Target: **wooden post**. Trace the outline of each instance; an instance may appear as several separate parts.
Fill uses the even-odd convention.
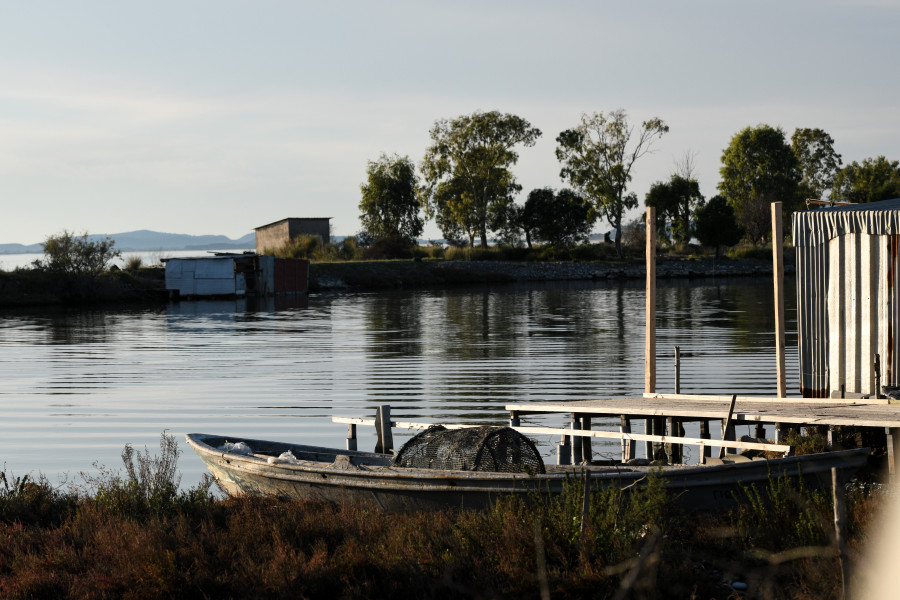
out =
[[[754,437],[758,439],[765,439],[765,426],[763,422],[758,422],[755,427]]]
[[[633,440],[628,440],[622,439],[622,462],[626,462],[634,458],[636,453],[636,442]],[[625,415],[621,415],[620,422],[620,433],[630,433],[632,432],[630,419]]]
[[[900,445],[900,428],[885,428],[886,438],[886,446],[888,457],[888,469],[890,477],[889,478],[892,483],[896,478],[896,465],[898,450],[898,445]]]
[[[674,381],[675,394],[680,394],[680,349],[677,345],[674,347],[675,357],[675,383]]]
[[[710,439],[709,420],[704,419],[700,421],[700,439]],[[711,448],[708,446],[702,445],[700,451],[700,464],[704,464],[706,458],[711,456]]]
[[[646,219],[646,315],[645,348],[645,392],[652,393],[656,391],[656,332],[655,328],[656,316],[656,248],[655,207],[648,207]]]
[[[376,410],[375,424],[377,437],[375,449],[375,453],[392,453],[393,445],[391,426],[390,405],[380,405]]]
[[[557,448],[558,461],[558,465],[570,465],[572,457],[571,454],[571,446],[569,443],[569,436],[565,435],[562,435],[562,439]]]
[[[581,437],[582,449],[582,460],[589,465],[592,460],[592,438],[584,436],[586,437]],[[582,430],[591,430],[591,417],[582,417]]]
[[[673,464],[680,464],[682,461],[682,445],[680,444],[672,443],[667,445],[667,452],[670,458],[670,462]],[[681,424],[676,418],[670,417],[668,420],[668,435],[675,437],[682,437],[681,432]]]
[[[835,535],[835,540],[837,548],[842,578],[842,598],[845,600],[849,599],[849,592],[848,561],[845,531],[846,510],[845,503],[845,494],[838,473],[838,469],[833,467],[831,470],[832,479]]]
[[[736,393],[732,397],[729,410],[726,418],[722,424],[722,439],[725,440],[729,439],[734,440],[734,428],[732,424],[732,417],[736,402]],[[724,446],[719,448],[719,458],[724,458],[725,448]]]
[[[655,418],[649,418],[645,420],[645,434],[652,435],[656,435],[655,426]],[[646,457],[648,461],[652,461],[654,459],[653,452],[653,441],[645,441],[645,451]]]
[[[582,461],[582,445],[580,437],[572,435],[571,437],[570,444],[572,455],[572,464],[579,465]],[[573,413],[571,420],[571,430],[580,430],[581,426],[580,419]]]
[[[784,240],[782,218],[782,202],[773,202],[771,206],[772,230],[774,292],[775,312],[777,396],[786,398],[785,351],[785,315],[783,282],[784,278],[783,251]]]
[[[346,443],[347,450],[356,451],[357,449],[357,445],[356,424],[350,423],[348,426],[348,434],[347,438]]]
[[[520,427],[520,419],[518,411],[510,411],[510,427]]]

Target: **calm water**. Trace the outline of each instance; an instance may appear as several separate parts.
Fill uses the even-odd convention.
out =
[[[603,282],[418,291],[312,295],[300,305],[250,304],[244,301],[184,302],[162,308],[137,310],[0,312],[0,465],[17,475],[40,471],[53,480],[92,471],[94,462],[118,468],[125,443],[157,451],[160,433],[165,430],[182,440],[185,432],[205,432],[343,446],[347,426],[331,423],[334,415],[371,417],[377,404],[390,403],[394,417],[407,420],[506,424],[505,403],[636,395],[643,392],[644,294],[642,282],[620,284]],[[674,383],[674,344],[682,349],[682,392],[775,394],[774,324],[771,279],[661,283],[658,286],[658,391],[671,391]],[[797,365],[793,280],[787,290],[789,393],[796,393]],[[195,483],[204,470],[188,447],[180,462],[185,484]],[[360,428],[360,449],[371,450],[375,443],[373,428]],[[538,437],[539,448],[549,460],[556,439]],[[562,418],[532,418],[529,423],[561,426]],[[399,444],[410,434],[395,431]]]

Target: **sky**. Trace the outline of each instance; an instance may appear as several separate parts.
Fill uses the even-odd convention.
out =
[[[259,226],[288,217],[332,217],[333,235],[352,235],[360,229],[358,205],[368,163],[386,152],[422,161],[434,121],[493,109],[525,118],[544,133],[534,147],[522,148],[513,171],[523,189],[520,204],[532,188],[563,186],[554,152],[558,133],[579,124],[582,114],[624,109],[634,125],[656,116],[671,128],[635,166],[630,188],[642,201],[653,182],[667,180],[687,154],[692,157],[703,195],[715,195],[722,152],[740,129],[765,123],[783,129],[788,140],[796,127],[824,128],[846,163],[880,155],[900,160],[900,78],[895,77],[900,46],[900,0],[789,0],[577,1],[331,2],[156,0],[152,2],[0,1],[0,243],[33,244],[63,230],[101,234],[147,229],[170,233],[244,235]],[[432,221],[424,236],[441,237]]]

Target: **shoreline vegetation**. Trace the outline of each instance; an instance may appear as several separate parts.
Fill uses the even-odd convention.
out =
[[[775,478],[768,486],[745,488],[749,501],[727,512],[686,514],[675,510],[664,489],[652,479],[647,487],[630,490],[611,489],[592,493],[585,520],[583,485],[576,475],[561,498],[524,500],[504,499],[485,511],[448,510],[432,512],[388,513],[349,501],[336,505],[258,497],[229,498],[215,493],[210,477],[190,489],[181,489],[177,463],[181,450],[174,437],[162,433],[159,456],[125,446],[122,456],[125,471],[98,467],[99,475],[80,475],[84,483],[53,486],[43,477],[17,477],[0,470],[0,595],[4,598],[355,598],[546,598],[611,597],[620,598],[739,598],[840,598],[842,585],[838,546],[834,538],[832,491],[812,491]],[[878,510],[888,496],[880,485],[855,481],[842,489],[847,505],[846,536],[848,556],[859,566]]]
[[[310,265],[310,291],[416,288],[468,285],[502,284],[521,282],[625,280],[645,278],[644,260],[498,260],[498,254],[476,250],[468,253],[461,252],[448,259],[414,257],[410,259],[380,260],[318,260],[314,257]],[[0,305],[6,307],[103,305],[148,303],[165,304],[169,297],[165,290],[165,269],[160,266],[145,267],[138,264],[89,276],[62,274],[46,270],[26,268],[0,272]],[[759,276],[772,274],[772,261],[764,257],[771,249],[762,248],[748,256],[728,257],[661,255],[657,263],[657,278],[691,278]],[[793,274],[792,248],[786,247],[786,274]]]

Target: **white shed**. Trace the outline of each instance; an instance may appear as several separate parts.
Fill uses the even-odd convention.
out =
[[[827,397],[841,393],[876,394],[875,354],[879,357],[881,385],[897,386],[900,381],[900,358],[897,351],[897,335],[900,331],[900,262],[897,257],[900,246],[900,199],[879,202],[795,212],[793,216],[793,242],[796,252],[798,344],[801,394],[807,397]]]
[[[176,292],[180,297],[211,296],[236,296],[253,295],[264,296],[289,293],[306,293],[308,289],[308,261],[297,259],[285,259],[253,254],[223,254],[206,257],[164,259],[166,267],[165,279],[166,289]]]

